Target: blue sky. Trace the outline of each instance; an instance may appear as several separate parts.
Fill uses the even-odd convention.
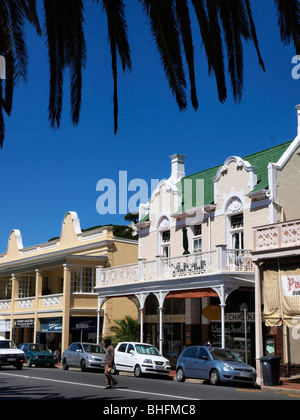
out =
[[[221,164],[231,155],[244,156],[292,139],[296,136],[297,125],[295,105],[300,103],[300,80],[295,80],[291,77],[293,48],[281,44],[274,2],[269,0],[253,1],[253,10],[261,51],[266,67],[266,74],[259,67],[253,44],[245,44],[245,88],[241,104],[235,105],[229,89],[227,102],[223,105],[218,102],[215,80],[208,76],[205,55],[195,26],[196,69],[199,109],[195,112],[190,103],[187,111],[180,112],[166,82],[156,49],[146,25],[146,19],[137,0],[131,1],[127,4],[127,15],[129,27],[129,39],[132,51],[133,71],[123,75],[119,66],[119,130],[116,137],[113,133],[113,86],[106,23],[98,4],[91,2],[86,11],[88,60],[84,76],[83,101],[80,122],[76,129],[72,126],[69,113],[68,78],[66,73],[66,89],[62,122],[59,130],[51,130],[48,118],[48,74],[47,51],[42,41],[29,26],[27,33],[30,60],[27,85],[21,81],[15,93],[13,115],[6,119],[6,137],[3,149],[0,153],[0,168],[2,204],[0,210],[0,252],[6,252],[8,239],[12,229],[20,229],[25,247],[44,242],[60,234],[62,221],[67,211],[77,211],[82,228],[99,225],[124,223],[124,215],[99,215],[96,209],[96,201],[101,193],[96,190],[97,182],[104,178],[115,180],[118,189],[119,171],[127,171],[129,181],[135,178],[145,179],[150,186],[151,179],[167,178],[170,174],[170,155],[177,153],[186,154],[186,175]]]

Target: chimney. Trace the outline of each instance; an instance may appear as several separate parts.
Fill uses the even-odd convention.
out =
[[[298,126],[297,131],[297,135],[300,135],[300,105],[296,105],[297,115],[297,120]]]
[[[173,154],[175,155],[170,156],[171,162],[171,170],[172,168],[171,178],[174,183],[178,182],[182,177],[185,177],[185,155],[177,154]]]

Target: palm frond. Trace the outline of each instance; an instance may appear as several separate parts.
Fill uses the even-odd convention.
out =
[[[260,66],[262,67],[263,71],[265,71],[265,65],[262,58],[258,42],[257,33],[256,35],[256,30],[253,18],[252,13],[250,2],[250,0],[245,0],[245,5],[246,7],[249,20],[250,28],[252,39],[254,43],[257,53]]]
[[[174,0],[139,0],[142,4],[149,21],[151,31],[156,41],[157,48],[160,54],[161,59],[169,85],[175,97],[180,110],[184,110],[187,106],[186,93],[185,94],[186,85],[185,74],[182,61],[180,39],[180,34],[176,18],[176,14]]]
[[[198,108],[198,101],[197,96],[195,79],[194,58],[194,48],[192,34],[191,26],[191,22],[187,0],[175,0],[177,17],[179,23],[182,40],[185,53],[186,60],[188,65],[190,82],[191,88],[191,101],[194,108],[196,111]]]
[[[127,26],[125,16],[125,6],[123,0],[102,0],[102,9],[106,11],[108,30],[108,36],[111,49],[111,62],[113,75],[114,87],[113,101],[114,105],[114,132],[116,135],[118,128],[118,95],[117,91],[118,87],[117,80],[117,50],[118,50],[122,65],[123,71],[127,69],[131,70],[131,56],[127,33]]]
[[[50,68],[50,82],[49,105],[48,109],[49,113],[49,119],[52,127],[59,127],[62,113],[64,73],[65,69],[69,66],[71,75],[71,115],[73,124],[77,124],[79,120],[80,109],[81,105],[82,79],[82,70],[85,64],[86,56],[86,48],[83,27],[84,22],[83,15],[83,4],[82,0],[67,0],[56,2],[52,0],[44,0],[45,22]]]
[[[300,54],[300,5],[299,0],[275,0],[275,4],[277,8],[278,19],[278,23],[280,30],[281,38],[284,44],[289,44],[293,41],[295,49],[297,54]]]

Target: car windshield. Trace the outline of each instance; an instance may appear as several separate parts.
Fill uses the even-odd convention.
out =
[[[106,354],[105,353],[105,349],[101,346],[93,344],[83,344],[83,345],[85,352],[90,353]]]
[[[144,354],[157,356],[161,356],[160,352],[159,351],[156,347],[150,345],[146,345],[138,344],[136,346],[136,350],[138,354]]]
[[[46,345],[42,344],[30,344],[29,347],[29,351],[46,352],[50,352],[49,348]]]
[[[212,348],[213,349],[208,349],[211,355],[214,360],[224,361],[243,362],[243,360],[241,359],[234,353],[229,350],[224,349]]]
[[[4,341],[0,340],[0,349],[16,349],[16,347],[14,343],[10,340],[6,340]]]

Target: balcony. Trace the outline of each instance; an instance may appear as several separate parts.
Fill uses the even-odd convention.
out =
[[[274,250],[293,247],[300,246],[300,220],[291,221],[254,228],[254,252]]]
[[[97,271],[96,284],[96,288],[116,286],[137,283],[141,283],[154,280],[170,280],[174,279],[204,276],[211,274],[223,272],[254,272],[254,266],[252,262],[251,251],[247,250],[237,250],[227,249],[226,246],[220,245],[214,251],[191,254],[167,258],[159,256],[154,260],[145,260],[141,259],[137,264],[133,264],[110,268],[99,268]]]

